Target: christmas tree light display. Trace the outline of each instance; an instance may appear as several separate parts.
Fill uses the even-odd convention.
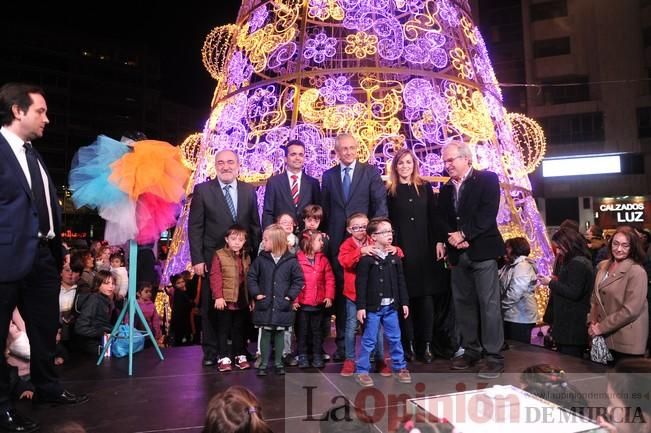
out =
[[[544,227],[531,192],[528,176],[542,158],[545,147],[544,135],[536,123],[519,114],[507,114],[483,38],[472,20],[468,0],[243,0],[236,24],[215,28],[207,37],[203,51],[204,65],[217,82],[209,118],[202,133],[190,136],[182,146],[187,166],[194,171],[187,191],[214,175],[214,153],[225,148],[235,149],[242,163],[240,180],[260,183],[284,168],[282,146],[291,139],[301,139],[306,145],[306,173],[316,177],[335,164],[334,139],[339,133],[350,133],[360,142],[359,159],[374,164],[385,174],[395,151],[404,145],[412,149],[419,160],[422,173],[441,183],[444,172],[439,150],[447,143],[456,139],[469,143],[474,153],[474,168],[491,170],[499,175],[502,191],[498,223],[504,238],[524,236],[529,240],[540,271],[549,272],[552,256]],[[189,202],[185,206],[175,233],[166,270],[167,276],[190,267],[186,230]],[[259,187],[259,197],[263,198],[264,186]]]

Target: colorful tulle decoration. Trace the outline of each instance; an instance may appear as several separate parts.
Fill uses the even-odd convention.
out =
[[[145,244],[155,242],[159,237],[161,232],[176,224],[177,219],[177,215],[181,208],[177,204],[168,202],[153,194],[145,193],[139,196],[136,206],[136,217],[138,229],[138,234],[136,239],[139,244]]]
[[[73,201],[77,207],[86,206],[97,209],[100,216],[107,221],[104,238],[112,245],[120,245],[134,238],[140,244],[152,243],[159,238],[161,232],[176,224],[177,215],[190,172],[182,163],[179,149],[165,142],[152,140],[145,140],[132,143],[133,148],[101,134],[93,144],[81,148],[75,156],[69,178]]]
[[[123,191],[127,192],[131,198],[135,199],[144,193],[151,193],[168,202],[178,202],[184,194],[184,184],[191,172],[182,164],[179,150],[165,142],[150,140],[134,142],[135,149],[117,161],[111,164],[112,173],[109,179]]]
[[[105,206],[110,206],[127,198],[126,191],[120,189],[116,184],[108,181],[112,171],[110,165],[117,161],[130,151],[129,147],[122,143],[106,136],[100,134],[95,142],[88,146],[80,148],[73,159],[72,166],[69,175],[69,184],[72,191],[72,200],[77,208],[85,206],[92,208],[101,208]]]

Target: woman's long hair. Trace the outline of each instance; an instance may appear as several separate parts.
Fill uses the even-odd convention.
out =
[[[591,260],[591,256],[587,246],[587,243],[585,239],[579,232],[566,228],[561,228],[552,236],[551,241],[555,243],[564,250],[564,256],[562,260],[563,263],[568,263],[573,257],[585,257]]]
[[[397,193],[397,187],[400,182],[397,170],[397,168],[399,161],[408,155],[412,158],[414,168],[409,182],[416,189],[416,193],[419,194],[418,187],[424,183],[424,182],[420,175],[419,167],[419,163],[413,152],[409,149],[405,147],[398,150],[395,155],[391,163],[390,180],[388,191],[390,196],[395,197]]]
[[[272,430],[264,420],[262,415],[262,411],[258,401],[254,394],[247,388],[239,386],[231,386],[226,390],[214,396],[210,401],[208,405],[204,427],[202,433],[272,433]]]

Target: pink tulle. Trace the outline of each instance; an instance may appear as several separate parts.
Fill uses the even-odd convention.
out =
[[[144,193],[139,196],[136,206],[136,218],[138,230],[138,234],[135,240],[140,244],[145,244],[153,242],[157,240],[162,232],[176,224],[176,215],[178,211],[178,204],[168,202],[156,195],[149,193]]]

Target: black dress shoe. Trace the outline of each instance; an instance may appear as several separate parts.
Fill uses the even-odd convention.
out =
[[[88,396],[85,394],[74,394],[64,390],[62,393],[56,396],[39,396],[37,393],[34,401],[39,404],[49,404],[54,406],[67,405],[75,405],[84,403],[88,401]]]
[[[451,370],[467,370],[473,368],[478,363],[478,359],[471,358],[467,356],[463,355],[463,356],[453,359],[451,366]]]
[[[335,362],[342,362],[345,360],[345,356],[341,352],[337,351],[333,354],[332,359]]]
[[[434,357],[431,350],[431,343],[427,342],[425,345],[425,349],[423,355],[423,361],[428,364],[432,363]]]
[[[33,432],[39,430],[39,424],[31,419],[22,416],[13,409],[8,409],[0,412],[0,430],[12,432],[25,432],[23,433]]]

